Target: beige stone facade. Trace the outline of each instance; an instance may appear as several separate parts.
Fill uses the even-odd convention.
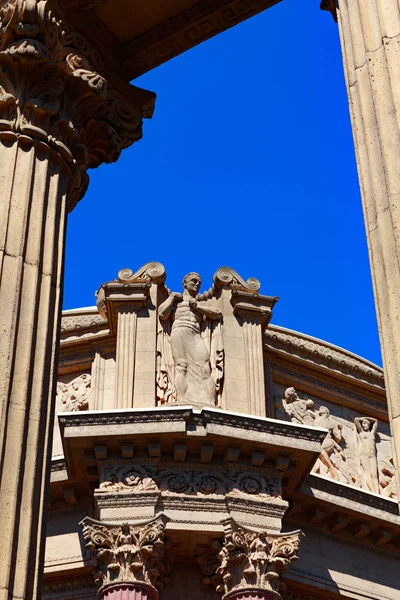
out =
[[[118,159],[122,150],[141,139],[143,119],[153,116],[155,94],[128,84],[131,79],[274,4],[275,0],[214,0],[122,3],[115,0],[0,0],[0,523],[4,556],[0,563],[0,600],[41,598],[46,524],[47,530],[44,598],[97,598],[101,600],[148,600],[183,597],[199,598],[299,600],[336,597],[394,599],[399,597],[399,481],[395,471],[400,459],[399,308],[399,66],[400,0],[323,0],[320,7],[330,11],[339,24],[385,372],[371,364],[340,349],[298,333],[268,325],[276,298],[260,295],[258,280],[244,281],[233,269],[219,268],[210,291],[197,295],[201,277],[194,272],[185,277],[183,291],[168,291],[163,266],[152,262],[135,273],[125,269],[99,290],[97,307],[66,312],[61,322],[62,275],[67,214],[84,195],[88,184],[87,170]]]
[[[191,274],[184,279],[184,293],[167,289],[164,266],[150,262],[135,273],[124,268],[116,279],[99,287],[96,307],[66,311],[62,320],[56,419],[53,447],[50,507],[46,551],[44,599],[95,598],[116,583],[141,584],[158,591],[160,599],[237,597],[232,593],[257,589],[262,598],[400,598],[399,560],[400,522],[394,477],[393,454],[382,369],[349,352],[303,334],[269,324],[276,297],[260,295],[257,279],[244,280],[232,268],[217,269],[211,289],[199,293],[199,275]],[[127,563],[143,561],[134,549],[150,527],[163,541],[150,555],[162,565],[149,580],[142,571],[127,570]],[[184,343],[175,354],[170,339],[175,329]],[[190,387],[201,401],[189,404],[185,395]],[[97,587],[91,578],[94,560],[97,565]],[[176,376],[184,374],[176,390]],[[184,294],[193,282],[193,292]],[[125,548],[122,565],[120,547]]]

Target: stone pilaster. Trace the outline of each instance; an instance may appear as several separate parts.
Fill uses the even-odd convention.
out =
[[[135,359],[137,319],[137,310],[141,307],[136,304],[129,304],[128,306],[118,306],[118,327],[116,353],[116,398],[115,405],[117,409],[122,408],[133,408],[133,399]]]
[[[223,594],[223,600],[281,600],[279,589],[281,582],[281,575],[297,557],[301,534],[300,530],[288,533],[272,533],[248,528],[240,525],[231,518],[224,521],[224,538],[222,542],[218,540],[213,540],[209,553],[198,559],[199,564],[204,576],[203,582],[213,584],[218,592]]]
[[[156,285],[165,280],[165,271],[163,265],[153,262],[145,265],[135,273],[128,269],[123,269],[117,274],[119,279],[103,284],[97,293],[97,304],[99,311],[109,322],[111,330],[116,336],[116,408],[134,408],[134,380],[139,379],[135,374],[135,368],[138,358],[141,368],[143,363],[142,350],[136,347],[136,342],[138,323],[138,312],[144,319],[149,320],[149,308],[153,307],[151,293],[152,284]],[[155,386],[156,326],[153,322],[153,346],[150,358],[152,362],[149,385]],[[155,403],[155,393],[153,393],[153,407]],[[146,337],[151,338],[151,329]],[[155,319],[155,311],[153,311],[153,319]]]
[[[240,318],[243,328],[244,347],[247,382],[247,401],[249,409],[249,413],[255,416],[266,416],[265,382],[264,375],[264,361],[262,345],[262,335],[270,320],[272,315],[272,308],[277,299],[250,293],[233,291],[231,301],[234,307],[234,315]]]
[[[162,586],[162,580],[167,570],[168,559],[164,555],[164,532],[168,517],[162,513],[154,518],[134,524],[126,524],[119,525],[97,521],[87,517],[80,523],[83,528],[83,536],[86,542],[86,548],[91,552],[96,565],[94,574],[95,582],[99,587],[98,594],[98,600],[158,600],[158,591]]]
[[[70,30],[46,0],[0,2],[0,328],[0,528],[2,532],[3,558],[0,562],[0,599],[20,598],[35,599],[39,596],[44,549],[44,508],[47,504],[51,432],[54,418],[54,373],[61,304],[61,295],[66,216],[85,192],[88,182],[86,170],[117,159],[122,149],[140,138],[142,118],[150,115],[154,95],[125,85],[123,96],[118,82],[107,74],[101,57],[81,36]]]
[[[344,65],[363,206],[383,359],[389,411],[397,467],[400,466],[400,242],[400,132],[399,112],[400,108],[399,58],[400,46],[400,8],[397,0],[340,0],[336,9],[333,2],[323,2],[322,6],[330,10],[338,18]]]

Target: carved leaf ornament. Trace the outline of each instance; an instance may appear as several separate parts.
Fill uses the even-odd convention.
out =
[[[163,564],[164,550],[164,531],[168,518],[165,514],[161,514],[154,519],[140,524],[132,524],[125,523],[120,526],[115,526],[96,521],[87,517],[80,523],[83,528],[83,536],[86,542],[86,547],[92,554],[97,570],[95,577],[96,584],[102,588],[108,585],[118,583],[140,583],[156,589],[162,588],[162,579],[166,571]]]
[[[98,167],[101,163],[116,161],[122,150],[142,137],[142,118],[151,115],[155,95],[130,86],[130,101],[118,90],[119,84],[114,77],[106,74],[101,56],[83,37],[69,29],[64,21],[57,16],[53,9],[60,10],[55,1],[43,0],[0,0],[0,139],[35,144],[53,150],[66,167],[70,176],[71,186],[69,205],[70,211],[84,194],[88,183],[87,169]],[[136,95],[139,100],[131,102]]]

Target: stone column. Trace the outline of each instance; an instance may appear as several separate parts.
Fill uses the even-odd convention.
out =
[[[91,552],[96,565],[94,574],[95,582],[99,587],[98,594],[98,600],[158,600],[158,589],[162,584],[162,579],[168,572],[171,565],[169,557],[164,555],[164,535],[165,527],[169,519],[165,514],[161,513],[157,517],[134,524],[123,524],[119,526],[114,523],[107,523],[86,517],[81,523],[86,546]]]
[[[243,328],[245,359],[247,379],[247,401],[250,415],[266,417],[265,381],[264,374],[264,361],[262,343],[262,335],[270,320],[272,315],[272,308],[277,299],[275,298],[242,292],[233,291],[231,301],[234,307],[234,314],[240,317]]]
[[[203,583],[212,583],[218,592],[223,594],[222,600],[282,600],[279,590],[282,572],[288,568],[292,561],[297,560],[301,533],[300,529],[289,533],[272,533],[265,531],[260,531],[239,525],[234,519],[230,518],[223,521],[224,531],[224,541],[215,540],[211,543],[210,552],[197,559],[204,576]]]
[[[24,1],[0,2],[0,351],[0,525],[3,557],[0,561],[0,599],[35,599],[41,596],[41,573],[44,555],[45,521],[54,411],[56,356],[60,320],[66,216],[85,192],[88,181],[85,169],[117,159],[122,148],[140,138],[145,100],[150,105],[154,97],[149,93],[132,90],[129,101],[117,91],[116,82],[108,77],[100,56],[49,9],[48,0]]]
[[[396,465],[400,467],[400,236],[400,119],[400,6],[398,0],[339,0],[337,10],[333,0],[325,0],[321,6],[330,10],[339,23],[344,66],[365,221],[383,360]]]

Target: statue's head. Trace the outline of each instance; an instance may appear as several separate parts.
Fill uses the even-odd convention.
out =
[[[188,291],[191,296],[196,296],[199,291],[202,281],[201,277],[198,273],[192,272],[185,276],[182,282],[184,288]]]
[[[370,421],[368,419],[364,418],[361,421],[361,426],[364,431],[369,431],[370,429]]]
[[[330,412],[328,408],[325,406],[321,406],[318,411],[318,414],[321,416],[330,416]]]
[[[287,388],[284,395],[286,400],[290,402],[296,400],[298,397],[296,391],[294,387],[290,387],[288,388]]]

